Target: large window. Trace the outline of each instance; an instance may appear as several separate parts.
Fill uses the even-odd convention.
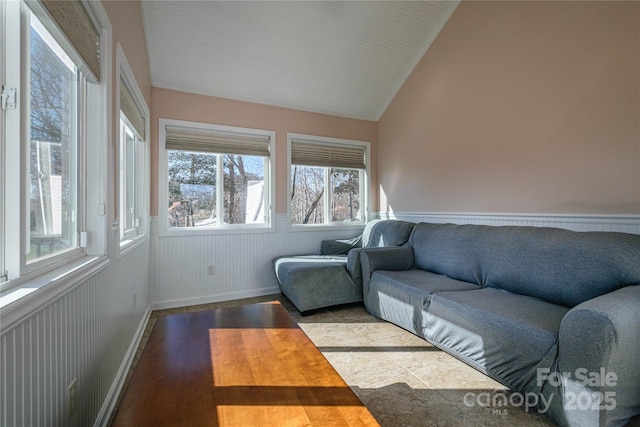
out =
[[[160,160],[161,179],[166,187],[159,190],[164,193],[160,200],[160,219],[164,222],[166,230],[205,230],[251,228],[264,228],[270,226],[271,212],[271,173],[273,132],[231,127],[161,119],[160,126],[162,150]]]
[[[121,247],[127,246],[146,233],[147,201],[147,144],[144,136],[148,134],[148,109],[134,77],[133,73],[120,45],[117,44],[117,57],[119,76],[118,104],[120,112],[119,149],[119,163],[120,167],[119,184],[119,215]]]
[[[88,250],[89,231],[98,228],[95,217],[88,218],[87,201],[104,203],[100,189],[88,197],[86,189],[89,183],[101,179],[104,169],[96,168],[89,179],[87,160],[90,155],[101,153],[100,146],[107,140],[99,133],[105,125],[105,86],[100,81],[100,30],[96,28],[93,12],[77,1],[46,2],[2,1],[0,9],[0,31],[2,90],[2,126],[0,134],[0,159],[2,163],[0,209],[0,277],[11,286],[84,256]],[[95,244],[90,251],[97,251]],[[94,233],[97,242],[101,238]]]
[[[290,167],[289,186],[290,191],[289,204],[289,217],[291,225],[332,225],[361,224],[366,222],[368,177],[367,170],[368,143],[310,136],[289,134],[288,138]]]
[[[63,252],[77,246],[79,212],[78,195],[78,184],[79,154],[82,149],[82,142],[78,136],[82,124],[80,117],[85,80],[76,66],[34,14],[28,13],[30,23],[28,69],[30,89],[29,104],[29,170],[28,182],[29,196],[29,222],[27,232],[30,246],[26,249],[28,262],[36,261],[44,257]]]

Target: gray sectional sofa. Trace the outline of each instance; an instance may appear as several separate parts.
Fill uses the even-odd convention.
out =
[[[281,291],[296,307],[303,314],[319,308],[362,301],[362,286],[360,260],[360,251],[364,248],[378,248],[404,245],[406,243],[415,224],[410,222],[386,220],[374,220],[367,223],[361,235],[353,239],[339,240],[326,240],[321,243],[321,253],[317,255],[298,255],[277,257],[273,261],[275,274]]]
[[[507,386],[526,409],[544,414],[562,426],[620,426],[640,412],[640,235],[604,232],[575,232],[556,228],[438,224],[420,223],[414,227],[407,246],[360,251],[364,304],[371,314],[400,326],[423,338]]]

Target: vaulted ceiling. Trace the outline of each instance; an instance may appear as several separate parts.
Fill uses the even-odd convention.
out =
[[[184,1],[142,1],[142,8],[153,86],[365,120],[378,120],[397,92],[458,5],[457,1]]]

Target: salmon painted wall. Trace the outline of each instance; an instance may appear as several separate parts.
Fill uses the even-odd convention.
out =
[[[411,212],[539,213],[577,214],[640,215],[640,2],[494,2],[472,1],[461,3],[378,123],[378,176],[380,188],[380,211]]]
[[[115,58],[116,50],[116,43],[120,43],[134,74],[140,89],[149,107],[151,96],[151,84],[145,36],[144,32],[140,0],[129,1],[117,0],[104,0],[103,5],[110,19],[113,29],[113,75],[115,80],[116,73],[116,62]],[[114,97],[115,99],[115,81],[114,82]]]
[[[376,165],[377,122],[357,120],[239,101],[164,89],[154,87],[152,89],[151,114],[151,215],[156,217],[158,209],[158,119],[166,118],[259,129],[276,131],[276,213],[287,213],[287,203],[287,133],[298,133],[371,142],[372,165]],[[372,206],[377,206],[375,166],[372,170]]]
[[[127,1],[119,0],[103,0],[102,3],[112,25],[113,42],[112,51],[113,56],[112,76],[113,80],[112,89],[112,143],[111,148],[113,161],[111,165],[112,170],[110,174],[113,178],[113,189],[119,188],[119,171],[117,167],[119,160],[118,134],[120,125],[119,118],[119,113],[116,109],[116,84],[117,78],[116,43],[120,44],[136,79],[141,92],[149,108],[151,99],[151,81],[141,9],[140,0]],[[119,217],[119,198],[116,189],[111,197],[114,218]]]

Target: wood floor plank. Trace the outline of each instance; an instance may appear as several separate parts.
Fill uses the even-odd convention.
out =
[[[308,426],[379,426],[372,415],[280,304],[275,302],[160,317],[147,343],[114,419],[113,426]]]

